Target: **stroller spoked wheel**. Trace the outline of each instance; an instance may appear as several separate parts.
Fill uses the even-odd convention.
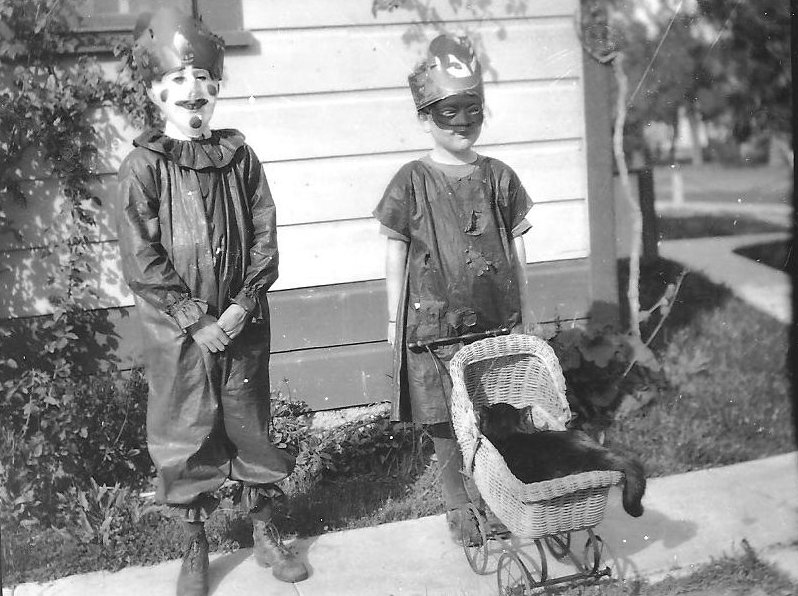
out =
[[[592,529],[587,529],[588,538],[585,544],[583,558],[584,572],[591,575],[596,575],[598,573],[602,552],[603,543],[600,537],[593,532]]]
[[[571,536],[570,532],[565,532],[558,534],[544,537],[545,543],[549,550],[555,558],[555,559],[560,560],[567,556],[569,552],[571,543]]]
[[[532,574],[516,553],[512,551],[505,551],[501,556],[498,563],[497,572],[498,591],[500,596],[525,596],[530,595],[533,588],[542,584],[542,580],[536,581]]]
[[[488,569],[489,555],[488,549],[487,520],[483,514],[471,503],[468,508],[474,520],[480,536],[479,544],[475,544],[474,538],[471,534],[466,524],[461,524],[461,539],[464,552],[469,564],[475,573],[482,575],[490,573]]]

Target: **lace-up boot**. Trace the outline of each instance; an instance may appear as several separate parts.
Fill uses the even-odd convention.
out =
[[[253,519],[254,555],[257,563],[264,567],[271,567],[274,577],[281,581],[290,583],[302,581],[308,577],[308,571],[305,565],[297,559],[295,554],[284,545],[277,529],[270,521],[266,522],[258,519]]]

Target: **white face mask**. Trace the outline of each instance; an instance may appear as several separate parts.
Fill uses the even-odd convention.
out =
[[[166,121],[164,133],[171,137],[182,140],[202,138],[210,136],[210,120],[214,111],[220,83],[211,77],[208,71],[188,66],[166,74],[159,81],[153,81],[148,92],[151,99],[161,111]]]

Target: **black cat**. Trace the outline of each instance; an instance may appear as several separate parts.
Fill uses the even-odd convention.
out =
[[[630,516],[639,517],[644,511],[641,501],[646,485],[643,466],[637,459],[613,453],[596,442],[584,432],[571,429],[564,431],[537,431],[531,421],[531,407],[518,409],[507,403],[498,403],[481,407],[479,414],[479,428],[483,435],[488,438],[501,454],[513,474],[524,483],[538,482],[582,472],[604,470],[615,470],[624,472],[623,507]]]

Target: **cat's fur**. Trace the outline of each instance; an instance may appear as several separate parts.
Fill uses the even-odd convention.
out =
[[[629,516],[638,517],[644,512],[641,500],[645,491],[646,483],[643,465],[635,458],[614,453],[599,444],[584,432],[571,429],[563,431],[537,431],[531,420],[530,407],[518,409],[507,403],[498,403],[483,407],[479,411],[479,428],[483,435],[488,438],[501,454],[513,474],[524,483],[538,482],[582,472],[602,470],[615,470],[624,472],[623,505]]]

